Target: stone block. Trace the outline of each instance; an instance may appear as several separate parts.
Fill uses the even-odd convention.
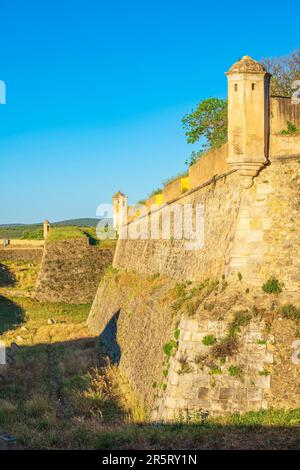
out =
[[[266,400],[262,400],[261,407],[263,410],[267,410],[269,408],[268,403],[268,401]]]
[[[191,340],[197,342],[201,342],[203,338],[205,335],[205,334],[194,331],[192,333]]]
[[[177,400],[174,398],[167,396],[165,399],[165,406],[168,408],[175,409],[177,404]]]
[[[171,374],[173,375],[169,378],[169,382],[173,385],[178,385],[179,381],[179,378],[178,374],[174,373]]]
[[[262,389],[270,388],[271,380],[271,376],[269,375],[267,376],[259,376],[255,381],[256,386],[261,388]]]
[[[231,256],[230,263],[231,268],[241,268],[247,265],[247,257],[245,256],[239,256],[235,255],[237,256]]]
[[[266,217],[262,217],[264,218],[261,218],[262,224],[262,229],[265,230],[269,230],[272,226],[272,219]]]
[[[182,331],[181,329],[180,340],[186,341],[190,341],[191,340],[192,332],[190,331]]]
[[[271,185],[272,184],[266,183],[262,183],[257,185],[256,192],[257,195],[266,195],[272,193],[273,189]]]
[[[262,227],[262,223],[261,218],[251,218],[250,221],[249,225],[250,225],[251,230],[255,230],[263,228]]]
[[[204,387],[200,387],[198,390],[198,398],[204,400],[202,399],[206,399],[208,397],[209,389],[210,388]]]
[[[247,391],[247,397],[248,401],[261,401],[262,399],[262,390],[259,388],[248,388]]]
[[[240,218],[248,218],[250,217],[250,213],[249,209],[241,209],[240,212]]]
[[[238,402],[242,402],[246,400],[247,396],[247,388],[245,387],[239,387],[234,389],[234,397]]]
[[[175,407],[173,408],[180,409],[187,409],[188,407],[188,400],[186,399],[176,399],[175,402]]]
[[[210,332],[213,331],[219,330],[219,322],[217,321],[209,321],[208,324],[208,329]]]
[[[265,362],[272,364],[274,361],[274,357],[272,353],[268,352],[265,355]]]
[[[263,230],[253,230],[248,232],[245,235],[245,240],[249,242],[262,242],[263,240]]]
[[[191,319],[186,319],[184,324],[185,326],[185,330],[192,331],[190,332],[194,331],[197,331],[197,325],[198,325],[197,321],[189,320]]]
[[[211,403],[211,410],[213,411],[217,411],[221,412],[228,411],[229,407],[229,405],[227,401],[225,400],[219,400]]]
[[[232,388],[226,388],[222,387],[221,389],[220,387],[220,391],[219,398],[221,400],[228,400],[233,398],[234,394],[234,389]]]
[[[268,215],[268,211],[267,207],[262,206],[258,207],[254,206],[249,210],[250,214],[250,217],[267,217]]]
[[[247,216],[247,218],[240,218],[238,221],[237,226],[237,230],[249,230],[250,228],[250,220]]]

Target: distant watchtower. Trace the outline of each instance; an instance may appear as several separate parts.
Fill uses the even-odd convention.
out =
[[[118,232],[121,226],[126,223],[127,217],[127,196],[121,192],[119,190],[113,197],[113,228]]]
[[[49,221],[47,220],[46,219],[43,223],[43,233],[44,239],[47,239],[50,229],[51,225]]]
[[[270,76],[262,65],[248,56],[244,56],[241,60],[235,63],[226,74],[228,78],[228,157],[227,162],[234,168],[238,170],[241,175],[245,177],[242,184],[246,187],[250,187],[253,181],[253,177],[257,175],[260,169],[267,163],[268,155],[269,113],[269,90]]]

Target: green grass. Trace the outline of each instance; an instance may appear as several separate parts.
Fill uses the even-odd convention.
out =
[[[79,227],[67,226],[54,226],[56,227],[51,227],[47,240],[50,242],[60,241],[70,239],[86,238],[86,236],[83,231]]]
[[[49,232],[48,241],[53,242],[62,241],[72,239],[88,238],[90,245],[97,245],[101,248],[109,248],[114,249],[116,245],[117,240],[113,239],[106,239],[102,240],[98,239],[96,229],[95,227],[87,227],[65,226],[53,226]]]

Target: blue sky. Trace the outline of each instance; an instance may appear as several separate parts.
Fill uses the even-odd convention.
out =
[[[37,222],[47,218],[52,221],[76,217],[94,217],[99,203],[110,202],[112,194],[119,189],[127,194],[131,203],[143,198],[166,179],[184,169],[184,162],[194,148],[186,143],[180,119],[202,99],[211,96],[226,97],[226,79],[224,72],[241,56],[247,54],[257,59],[287,54],[299,47],[299,2],[291,0],[283,16],[283,2],[201,2],[197,0],[113,0],[59,1],[11,0],[0,4],[0,41],[1,46],[0,79],[7,83],[7,105],[0,105],[0,156],[1,162],[0,223]]]

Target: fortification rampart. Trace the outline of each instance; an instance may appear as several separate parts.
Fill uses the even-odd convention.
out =
[[[95,296],[99,282],[107,266],[112,263],[113,255],[113,249],[96,246],[90,246],[87,238],[82,238],[51,242],[46,242],[40,271],[36,289],[36,298],[41,301],[79,303],[91,303]]]
[[[25,246],[21,247],[9,246],[10,247],[0,248],[0,261],[17,261],[21,260],[35,263],[39,263],[41,261],[43,253],[43,247],[37,247],[33,248]]]
[[[300,164],[300,142],[297,132],[289,136],[280,134],[290,116],[298,120],[298,111],[282,99],[269,99],[269,76],[261,65],[246,56],[228,71],[228,143],[219,149],[206,153],[189,171],[189,190],[183,192],[177,179],[161,193],[166,199],[151,212],[121,227],[113,264],[115,271],[101,282],[88,319],[90,328],[102,335],[108,344],[114,343],[114,354],[138,394],[151,407],[153,419],[168,420],[206,410],[211,414],[262,409],[276,406],[295,407],[300,405],[298,365],[292,362],[295,323],[292,318],[300,307]],[[204,244],[195,249],[188,249],[184,238],[163,237],[163,219],[186,205],[204,207]],[[154,216],[159,232],[154,238],[150,236]],[[130,231],[141,234],[140,238],[130,236]],[[266,294],[261,288],[270,282]],[[171,216],[171,231],[175,219]],[[113,320],[114,328],[108,327]]]

